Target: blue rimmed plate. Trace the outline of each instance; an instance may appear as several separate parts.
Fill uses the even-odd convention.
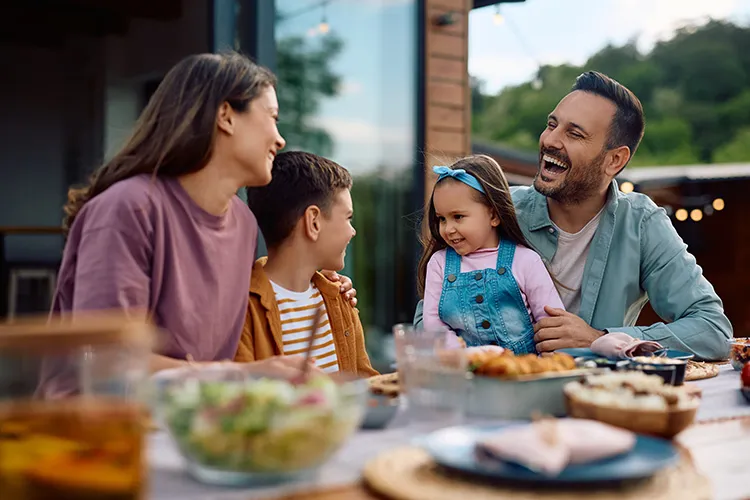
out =
[[[602,358],[604,357],[595,353],[589,348],[566,348],[557,350],[556,352],[566,353],[575,358]],[[675,359],[684,360],[689,360],[695,357],[693,354],[687,352],[671,349],[664,349],[666,350],[656,352],[660,354],[662,352],[664,356]]]
[[[634,448],[625,454],[586,464],[570,465],[557,476],[548,476],[531,470],[519,465],[490,458],[485,458],[476,448],[478,441],[489,434],[521,424],[507,424],[491,426],[465,426],[442,429],[420,439],[420,444],[431,456],[436,463],[446,468],[491,479],[516,482],[529,482],[551,484],[605,483],[649,478],[662,469],[677,463],[680,453],[669,441],[657,438],[637,435]]]

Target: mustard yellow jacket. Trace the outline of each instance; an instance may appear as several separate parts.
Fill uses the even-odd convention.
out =
[[[279,310],[271,283],[264,270],[266,257],[257,260],[253,266],[245,324],[234,360],[238,362],[250,362],[283,354],[282,330]],[[316,273],[311,281],[320,292],[329,318],[340,371],[354,373],[361,377],[366,377],[378,374],[372,367],[365,348],[364,335],[358,312],[340,293],[338,284],[331,282],[320,273]]]

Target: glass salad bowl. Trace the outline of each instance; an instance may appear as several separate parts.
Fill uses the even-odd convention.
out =
[[[188,368],[162,371],[153,376],[156,419],[169,433],[186,461],[189,473],[198,480],[210,484],[239,485],[282,481],[314,471],[331,457],[357,430],[365,413],[368,390],[367,380],[314,374],[305,382],[297,384],[271,376],[254,373],[250,374],[230,365],[223,368]]]

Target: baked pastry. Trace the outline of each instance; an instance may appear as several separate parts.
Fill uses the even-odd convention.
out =
[[[575,362],[572,356],[564,353],[554,353],[540,355],[530,354],[517,356],[507,350],[503,352],[481,351],[469,354],[469,363],[475,374],[496,377],[511,377],[552,372],[562,372],[572,370],[576,368]]]
[[[394,371],[394,373],[385,374],[373,376],[368,379],[370,392],[374,394],[384,395],[390,397],[397,397],[400,393],[400,387],[398,373]]]
[[[719,366],[715,364],[702,362],[697,362],[690,360],[687,365],[685,379],[687,381],[693,381],[712,378],[718,375],[719,371]]]

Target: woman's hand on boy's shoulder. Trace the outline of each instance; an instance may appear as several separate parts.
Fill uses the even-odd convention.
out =
[[[330,281],[336,283],[340,283],[340,292],[349,303],[355,308],[357,304],[357,297],[356,299],[357,292],[353,285],[352,281],[348,276],[341,275],[334,271],[325,270],[321,270],[321,274],[326,277]]]

